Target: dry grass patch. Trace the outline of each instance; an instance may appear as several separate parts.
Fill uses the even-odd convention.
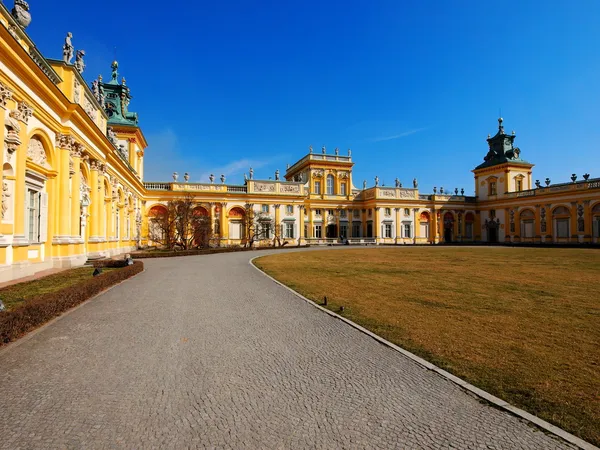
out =
[[[344,316],[499,397],[598,445],[600,438],[600,251],[589,249],[487,248],[412,247],[408,248],[385,248],[293,253],[266,256],[255,261],[257,266],[307,297],[320,303],[327,295],[330,310],[338,311],[340,306],[345,306]]]

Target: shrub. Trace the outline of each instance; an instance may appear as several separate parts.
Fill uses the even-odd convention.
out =
[[[144,267],[142,261],[135,261],[133,265],[127,267],[125,261],[111,261],[117,264],[125,263],[125,267],[119,270],[111,271],[89,279],[82,283],[53,292],[32,297],[19,306],[12,310],[0,313],[0,345],[13,341],[86,300],[100,293],[110,287],[143,271]],[[113,267],[123,267],[118,265]],[[110,267],[107,265],[102,267]]]

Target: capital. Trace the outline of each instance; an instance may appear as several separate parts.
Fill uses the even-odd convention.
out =
[[[4,109],[8,108],[7,107],[8,100],[11,100],[13,92],[4,84],[0,82],[0,107]]]

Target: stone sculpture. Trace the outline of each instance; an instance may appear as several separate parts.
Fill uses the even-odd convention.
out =
[[[29,6],[27,2],[23,0],[14,0],[14,6],[12,10],[12,14],[15,19],[19,25],[24,29],[30,24],[31,20],[31,15],[29,11]]]
[[[82,74],[86,67],[84,63],[83,58],[85,55],[85,51],[83,50],[77,50],[76,55],[76,59],[74,65],[77,71],[81,74]]]
[[[63,48],[63,61],[68,64],[70,64],[74,54],[74,48],[71,41],[72,36],[72,32],[68,32],[65,41]]]

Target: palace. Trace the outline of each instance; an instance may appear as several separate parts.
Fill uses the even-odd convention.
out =
[[[474,168],[475,196],[435,189],[433,193],[420,193],[416,179],[410,187],[378,185],[354,187],[352,154],[328,153],[324,150],[309,153],[287,168],[282,180],[276,172],[274,180],[255,180],[252,170],[243,185],[225,184],[225,177],[205,183],[188,183],[187,173],[182,183],[175,173],[171,182],[144,182],[144,157],[147,144],[136,113],[129,111],[131,94],[124,78],[119,79],[118,63],[113,61],[107,82],[100,77],[89,84],[83,79],[85,51],[74,51],[70,32],[65,39],[61,61],[43,57],[25,31],[31,19],[27,2],[16,0],[11,12],[0,2],[0,127],[5,148],[1,154],[2,214],[0,224],[0,282],[21,277],[50,268],[82,265],[90,258],[106,257],[156,243],[153,218],[162,215],[171,201],[192,197],[196,213],[209,219],[212,245],[228,246],[247,245],[249,220],[263,225],[253,245],[273,245],[275,236],[291,245],[342,243],[419,244],[452,242],[600,244],[600,178],[571,176],[571,182],[555,184],[532,181],[532,164],[522,159],[520,149],[514,146],[515,133],[507,134],[500,118],[496,134],[488,139],[489,147],[483,163]]]

